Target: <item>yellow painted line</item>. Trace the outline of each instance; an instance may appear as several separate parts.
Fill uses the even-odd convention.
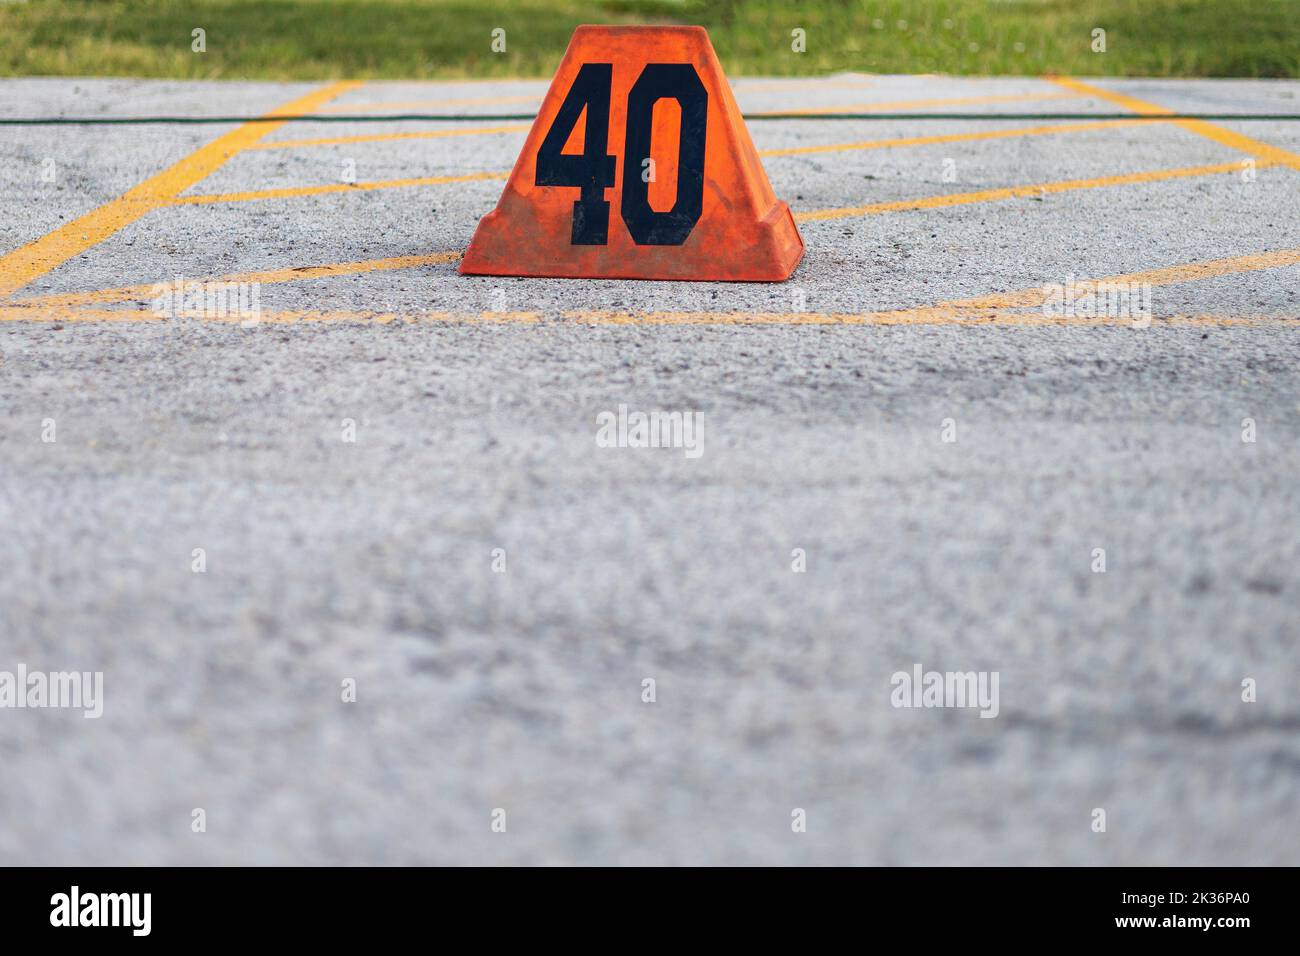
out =
[[[299,197],[323,194],[357,192],[384,189],[447,184],[489,180],[502,180],[508,178],[509,172],[483,172],[453,176],[427,177],[346,184],[342,183],[218,194],[186,196],[176,198],[169,201],[171,205],[211,204]]]
[[[855,314],[801,313],[731,313],[679,312],[634,313],[585,310],[564,313],[565,317],[609,324],[629,324],[640,321],[667,324],[707,324],[710,320],[723,324],[743,324],[751,321],[757,324],[872,325],[937,324],[1072,325],[1132,325],[1132,318],[1049,317],[1041,314],[1027,314],[1024,310],[1040,308],[1050,293],[1040,285],[1016,292],[999,293],[914,308]],[[1090,280],[1096,284],[1116,285],[1129,283],[1159,286],[1204,280],[1234,274],[1300,265],[1300,249],[1290,249],[1189,263]],[[1294,318],[1270,316],[1229,317],[1217,316],[1178,316],[1152,319],[1152,324],[1277,324],[1300,329],[1300,315]]]
[[[1133,326],[1135,319],[1127,317],[1050,317],[1040,314],[987,309],[983,313],[929,308],[891,312],[859,313],[650,312],[644,313],[626,313],[595,311],[576,311],[563,313],[565,319],[584,323],[606,325],[828,325],[865,326],[940,325],[1034,327],[1070,327]],[[1150,318],[1150,326],[1279,326],[1300,329],[1300,317],[1292,319],[1268,316],[1178,315]]]
[[[289,149],[390,141],[432,139],[450,137],[507,133],[526,131],[530,129],[530,124],[515,124],[496,126],[416,132],[406,132],[290,140],[281,140],[259,143],[249,148],[261,150]]]
[[[1095,280],[1100,283],[1148,283],[1154,286],[1201,280],[1239,273],[1300,265],[1300,249],[1291,249],[1183,264]],[[443,264],[458,261],[460,252],[442,252],[433,254],[288,268],[228,275],[213,281],[233,283],[257,283],[270,284]],[[12,307],[31,310],[66,308],[153,298],[153,284],[142,284],[119,288],[31,297],[14,303]],[[988,309],[1023,309],[1040,307],[1048,294],[1041,286],[1015,292],[1001,293],[943,303],[927,308],[964,313]]]
[[[1172,121],[1178,126],[1230,148],[1247,154],[1270,164],[1283,165],[1300,170],[1300,155],[1259,141],[1204,120],[1188,119],[1177,119]],[[1108,90],[1067,77],[1053,77],[1051,81],[1079,96],[1090,96],[1102,99],[1142,115],[1157,116],[1174,114],[1173,110],[1120,93]]]
[[[917,146],[954,142],[1079,132],[1143,124],[1148,121],[1135,119],[1060,124],[1013,129],[820,145],[759,151],[762,157],[776,157],[806,154]],[[301,197],[342,192],[447,184],[508,178],[508,171],[492,171],[456,176],[415,178],[347,184],[339,183],[233,193],[177,197],[170,202],[177,205],[220,203]],[[459,130],[370,135],[263,143],[252,148],[268,149],[288,148],[486,133],[525,131],[529,125],[520,125]],[[950,196],[926,200],[923,206],[909,200],[897,205],[884,204],[879,207],[857,207],[861,212],[844,211],[844,215],[863,215],[878,212],[957,204],[1009,197],[982,193],[961,195],[984,197],[957,200]],[[832,209],[796,215],[800,221],[840,217],[828,215]],[[1035,194],[1043,192],[1044,186],[1022,187]]]
[[[514,76],[516,77],[440,79],[390,79],[374,78],[363,81],[370,87],[416,87],[420,86],[477,87],[507,83],[538,82],[536,77]],[[875,74],[851,73],[835,79],[815,77],[795,78],[787,80],[771,80],[767,77],[738,75],[727,77],[732,84],[764,84],[803,83],[819,89],[823,86],[857,88],[876,84]],[[917,74],[917,77],[936,78],[936,74]]]
[[[377,111],[401,111],[413,109],[436,108],[466,105],[496,105],[532,102],[541,102],[543,93],[525,95],[469,97],[463,98],[437,98],[403,101],[395,101],[360,103],[338,103],[316,109],[320,113],[369,113]]]
[[[201,181],[225,163],[229,158],[277,129],[283,123],[255,122],[245,124],[219,137],[170,167],[139,184],[121,196],[70,222],[56,230],[0,258],[0,299],[9,296],[22,287],[107,238]],[[296,114],[316,109],[329,100],[359,85],[354,81],[327,86],[273,110],[267,117]]]
[[[228,275],[215,280],[195,280],[227,283],[268,284],[302,281],[444,264],[458,261],[462,256],[461,252],[454,251],[419,255],[393,257],[371,260],[277,269]],[[14,305],[26,307],[66,307],[150,299],[154,298],[155,283],[75,293],[51,294],[19,300]]]
[[[541,314],[534,312],[419,312],[411,313],[329,310],[263,311],[255,318],[233,312],[229,314],[202,318],[166,318],[148,310],[90,308],[70,306],[46,306],[0,305],[0,322],[80,323],[85,324],[110,323],[142,323],[165,322],[180,324],[201,322],[250,326],[345,322],[373,324],[414,323],[442,324],[472,322],[526,324],[540,322]]]
[[[1027,311],[1040,308],[1049,293],[1040,286],[1014,292],[993,294],[920,307],[865,313],[627,312],[581,309],[562,313],[565,319],[609,325],[646,324],[936,325],[957,324],[1023,326],[1118,326],[1134,324],[1131,317],[1051,317]],[[1288,249],[1177,265],[1090,280],[1097,284],[1148,284],[1158,286],[1204,280],[1239,273],[1300,265],[1300,249]],[[64,322],[196,321],[184,319],[162,320],[149,311],[81,308],[78,303],[105,303],[115,299],[85,297],[56,302],[51,296],[0,307],[0,321]],[[366,322],[438,322],[461,321],[534,322],[541,320],[540,313],[465,313],[437,312],[408,314],[361,311],[302,310],[262,313],[261,321],[268,324],[335,321]],[[290,281],[295,277],[322,277],[452,260],[457,253],[443,253],[428,257],[403,257],[366,263],[345,263],[231,276],[223,281]],[[1152,318],[1151,325],[1276,326],[1300,330],[1300,317],[1267,316],[1178,315]],[[149,285],[100,293],[131,293],[120,298],[140,298]],[[208,321],[241,322],[241,316],[234,315]]]
[[[871,102],[811,108],[770,110],[749,115],[813,115],[858,112],[889,112],[938,107],[1052,100],[1078,98],[1080,94],[1072,92],[1043,92],[1039,93],[1013,94],[971,97],[921,99],[889,102]]]
[[[501,77],[483,77],[473,78],[469,77],[441,79],[433,78],[420,79],[410,78],[371,78],[364,81],[368,87],[450,86],[477,87],[507,83],[540,82],[537,77],[517,76],[503,76]]]
[[[814,92],[826,89],[860,89],[876,85],[874,80],[866,78],[856,81],[841,80],[837,81],[828,81],[811,78],[782,81],[751,81],[740,78],[731,81],[733,92],[738,95],[792,90]]]
[[[776,149],[760,150],[760,156],[768,157],[917,146],[977,140],[1091,131],[1118,127],[1150,125],[1150,120],[1120,119],[952,134]],[[529,123],[464,129],[389,133],[264,142],[248,147],[254,150],[290,149],[404,140],[417,140],[461,136],[524,132],[530,129]]]
[[[21,304],[0,304],[0,322],[37,322],[80,323],[165,321],[150,312],[135,310],[90,309],[64,305],[36,306]]]
[[[944,194],[917,199],[890,201],[859,206],[810,211],[794,214],[797,222],[815,222],[901,211],[909,211],[948,207],[1016,198],[1035,197],[1077,190],[1124,185],[1129,185],[1242,171],[1239,162],[1212,165],[1161,170],[1077,180],[1054,182],[960,193]],[[1271,166],[1272,162],[1260,161],[1260,168]]]
[[[256,324],[287,325],[291,324],[348,322],[372,324],[415,323],[442,324],[474,322],[531,324],[541,321],[541,314],[534,312],[448,312],[444,311],[407,313],[358,311],[308,310],[263,311],[256,320],[250,320],[237,314],[200,321],[213,321],[229,324]],[[196,320],[178,319],[173,321],[183,322]]]
[[[765,150],[760,151],[760,156],[771,157],[816,153],[904,147],[973,140],[1067,133],[1143,124],[1149,121],[1135,120],[1114,120],[966,133]],[[430,177],[345,184],[340,183],[210,195],[183,196],[172,200],[171,204],[205,204],[287,198],[365,190],[434,185],[509,178],[506,170],[442,177]],[[1014,193],[1003,190],[945,196],[860,207],[844,210],[827,210],[797,214],[795,219],[802,221],[967,203],[1010,197]],[[361,142],[428,135],[411,133],[350,137],[338,140],[300,141],[288,145],[319,145],[331,142]],[[1083,187],[1070,184],[1050,184],[1019,187],[1031,194]],[[1132,181],[1147,181],[1174,176],[1172,172],[1136,174],[1147,178]],[[1116,177],[1114,183],[1098,181],[1098,185],[1119,184],[1125,177]],[[270,143],[261,148],[275,148],[282,144]]]
[[[1223,276],[1274,268],[1282,268],[1300,265],[1300,249],[1289,249],[1177,265],[1093,280],[1102,284],[1147,284],[1158,286],[1210,279]],[[975,310],[1016,308],[1021,309],[1041,307],[1049,294],[1042,286],[1015,292],[994,294],[939,304],[936,308],[943,309]]]
[[[976,309],[934,306],[911,309],[864,313],[760,313],[743,311],[727,312],[627,312],[596,310],[567,311],[561,314],[565,321],[599,325],[790,325],[819,326],[937,326],[944,325],[1022,327],[1133,327],[1135,318],[1103,316],[1093,317],[1047,316],[1030,311],[999,308]],[[379,312],[360,310],[309,310],[265,311],[255,318],[234,313],[204,318],[164,318],[148,310],[6,305],[0,307],[0,322],[89,324],[110,323],[206,323],[254,326],[335,323],[380,324],[437,324],[470,323],[535,324],[544,320],[540,312]],[[1264,327],[1300,329],[1300,316],[1180,314],[1150,318],[1148,327]]]
[[[1074,123],[915,137],[761,150],[759,156],[774,157],[862,150],[919,146],[957,142],[1092,131],[1120,127],[1150,125],[1151,121],[1138,119],[1114,120]]]

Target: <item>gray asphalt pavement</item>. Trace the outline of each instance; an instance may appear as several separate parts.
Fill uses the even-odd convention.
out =
[[[1294,121],[1213,121],[1213,132],[1162,122],[925,143],[860,144],[1079,123],[1033,114],[1115,115],[1122,105],[1038,79],[844,76],[815,81],[737,80],[745,111],[878,106],[890,112],[970,112],[971,119],[751,120],[760,151],[856,144],[860,148],[765,156],[772,187],[800,215],[806,258],[786,285],[491,279],[458,276],[454,259],[502,190],[502,179],[370,187],[393,181],[508,171],[524,131],[242,149],[178,194],[227,198],[130,210],[103,241],[46,238],[240,125],[0,126],[0,284],[27,269],[0,312],[0,671],[103,671],[103,711],[0,708],[0,863],[1300,864],[1300,142]],[[0,116],[258,115],[320,88],[317,84],[0,80]],[[481,113],[530,112],[545,83],[370,84],[342,91],[328,107]],[[1299,82],[1093,80],[1090,86],[1183,112],[1296,113]],[[259,281],[260,320],[152,319],[146,292],[66,297],[175,279]],[[1073,278],[1148,283],[1150,321],[1049,322],[1032,292]],[[998,674],[999,710],[894,707],[892,676],[922,669]],[[599,447],[597,417],[620,407],[699,414],[703,449]],[[474,129],[471,122],[287,122],[264,142]],[[66,258],[37,269],[15,257],[29,242]],[[998,189],[1083,182],[1006,198]],[[347,191],[249,196],[342,183]]]

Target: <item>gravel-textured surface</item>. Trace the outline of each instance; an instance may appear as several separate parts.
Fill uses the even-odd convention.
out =
[[[1275,167],[1250,182],[1226,175],[804,225],[807,257],[788,286],[467,279],[451,264],[263,287],[262,309],[538,310],[541,323],[233,325],[191,321],[95,324],[0,321],[0,669],[104,671],[105,713],[0,709],[0,863],[848,863],[1295,864],[1300,862],[1300,266],[1155,287],[1156,313],[1291,318],[1257,328],[1080,328],[577,325],[560,317],[568,309],[788,311],[794,289],[822,313],[904,308],[999,291],[1300,247],[1300,171]],[[157,210],[29,286],[38,294],[460,249],[502,186],[487,182]],[[1165,126],[767,159],[772,185],[796,210],[1236,160],[1238,153]],[[190,152],[224,128],[0,127],[0,253],[38,237]],[[331,182],[350,157],[361,181],[510,168],[523,133],[239,154],[193,191],[207,193]],[[309,86],[9,79],[0,84],[0,115],[261,112]],[[864,84],[740,94],[746,109],[1051,91],[1043,81],[878,77]],[[1107,86],[1180,109],[1293,111],[1299,83],[1106,81]],[[1000,713],[891,707],[891,674],[924,669],[999,672]],[[620,406],[701,413],[704,450],[597,448],[597,416]],[[751,122],[761,149],[984,129],[977,122]],[[516,95],[540,84],[365,86],[350,101]],[[278,139],[437,127],[291,123]],[[982,109],[1115,111],[1083,99],[999,104]],[[1286,124],[1251,121],[1232,128],[1294,151]],[[38,181],[44,155],[65,170],[57,185]],[[807,833],[791,832],[791,809],[807,810]],[[491,832],[493,808],[506,809],[507,832]],[[1107,810],[1107,832],[1092,832],[1094,807]],[[202,807],[208,830],[191,832],[191,810]]]

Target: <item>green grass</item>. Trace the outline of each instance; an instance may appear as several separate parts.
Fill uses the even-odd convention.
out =
[[[114,75],[190,78],[254,78],[283,79],[550,76],[577,23],[684,22],[704,25],[730,74],[819,74],[840,71],[979,74],[1030,74],[1300,77],[1300,0],[827,0],[677,0],[515,0],[507,3],[431,0],[0,0],[0,75]],[[197,27],[206,30],[206,53],[191,52],[191,32]],[[491,31],[506,29],[507,52],[491,52]],[[806,53],[791,52],[791,30],[806,30]],[[1106,29],[1106,53],[1092,52],[1094,27]]]

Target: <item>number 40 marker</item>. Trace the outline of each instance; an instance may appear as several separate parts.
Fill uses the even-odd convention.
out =
[[[787,205],[774,195],[704,29],[697,27],[581,27],[575,32],[497,207],[481,221],[460,267],[463,274],[557,277],[783,281],[791,275],[804,249]],[[661,172],[675,170],[676,191],[671,208],[655,209],[643,169],[652,158]],[[673,101],[677,109],[655,109],[660,101]],[[579,134],[582,146],[571,145]]]

